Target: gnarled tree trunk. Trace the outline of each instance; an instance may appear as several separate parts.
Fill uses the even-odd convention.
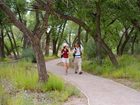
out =
[[[35,53],[37,62],[38,70],[39,80],[42,81],[47,81],[48,79],[48,75],[46,69],[45,62],[44,58],[43,53],[41,50],[40,43],[40,37],[41,37],[43,33],[42,30],[44,30],[44,26],[46,30],[45,24],[46,25],[47,23],[46,22],[48,19],[49,10],[47,11],[45,15],[44,22],[43,26],[34,32],[33,32],[26,28],[26,27],[23,23],[18,20],[17,20],[15,16],[17,16],[9,9],[11,8],[7,7],[3,1],[4,0],[0,0],[0,10],[2,10],[5,14],[6,15],[7,15],[10,21],[18,28],[25,34],[23,35],[27,35],[28,39],[30,40]],[[48,5],[46,5],[46,6],[48,10]]]
[[[0,31],[0,58],[4,58],[5,57],[4,46],[4,41],[3,28],[1,28]]]

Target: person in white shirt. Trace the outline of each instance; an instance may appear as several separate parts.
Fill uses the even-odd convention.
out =
[[[78,74],[76,73],[82,74],[83,73],[81,68],[82,64],[81,66],[82,62],[82,50],[83,50],[81,46],[80,48],[80,44],[76,43],[74,49],[73,50],[74,64],[75,73]]]

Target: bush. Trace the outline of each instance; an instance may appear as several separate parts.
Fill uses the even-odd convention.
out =
[[[96,55],[95,50],[96,49],[95,44],[93,40],[94,39],[92,39],[88,40],[88,41],[84,46],[84,55],[85,55],[87,59],[93,59],[95,56]]]
[[[22,57],[26,59],[25,60],[29,61],[33,61],[31,62],[36,63],[36,58],[32,48],[28,48],[24,49],[22,53]]]

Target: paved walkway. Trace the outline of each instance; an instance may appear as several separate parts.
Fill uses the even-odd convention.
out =
[[[89,105],[140,105],[140,92],[137,91],[127,87],[121,84],[120,84],[108,79],[106,79],[99,77],[87,73],[81,74],[83,75],[75,74],[73,69],[69,69],[69,74],[67,75],[65,75],[65,71],[64,71],[63,67],[59,66],[56,65],[60,62],[62,61],[59,59],[56,60],[53,60],[46,63],[47,70],[62,77],[67,81],[73,84],[77,87],[87,96],[89,103]]]

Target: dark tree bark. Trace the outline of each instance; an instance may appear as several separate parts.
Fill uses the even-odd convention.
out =
[[[5,44],[4,43],[4,47],[7,52],[6,53],[7,56],[9,56],[11,52],[7,45]]]
[[[134,54],[134,47],[137,36],[137,35],[136,33],[132,41],[131,52],[131,54]]]
[[[17,54],[16,53],[17,57],[18,58],[19,58],[19,54],[18,49],[14,35],[12,29],[12,27],[10,27],[10,29],[11,37],[13,41],[13,45],[15,50]]]
[[[62,24],[61,24],[59,28],[58,32],[56,32],[53,30],[55,32],[51,33],[55,35],[52,39],[53,47],[53,55],[56,55],[56,57],[58,52],[61,42],[60,43],[61,39],[59,41],[60,36],[62,39],[63,35],[63,34],[66,23]]]
[[[122,36],[118,46],[117,49],[117,53],[118,55],[122,55],[124,51],[126,45],[131,37],[132,33],[134,29],[134,27],[132,27],[131,30],[129,29],[131,28],[126,28],[126,29]],[[130,32],[128,32],[129,30],[130,30]]]
[[[40,39],[37,37],[33,39],[35,40],[32,42],[32,45],[35,53],[37,62],[38,71],[39,75],[38,73],[39,77],[40,82],[41,81],[45,81],[48,80],[48,74],[47,74],[45,62],[44,57],[42,52],[41,47],[39,43],[40,43]]]
[[[130,32],[131,33],[126,34],[124,43],[122,45],[120,55],[122,55],[124,51],[126,45],[131,37],[132,33],[134,29],[134,28],[133,26]]]
[[[40,27],[37,31],[33,32],[27,29],[25,25],[21,22],[18,20],[17,20],[15,16],[16,16],[10,9],[10,8],[6,6],[4,2],[1,0],[0,1],[0,10],[4,12],[4,14],[8,16],[9,20],[18,28],[25,34],[23,35],[27,35],[28,39],[30,40],[36,56],[38,70],[39,80],[42,81],[47,81],[48,79],[48,75],[46,69],[45,62],[44,58],[43,53],[41,50],[40,45],[40,37],[41,37],[43,32],[46,28],[47,27],[46,24],[47,24],[46,22],[48,21],[49,11],[48,6],[50,5],[46,5],[46,11],[47,11],[45,15],[44,21],[43,21],[44,23],[41,28]]]
[[[54,38],[52,41],[53,45],[52,44],[53,48],[52,46],[53,51],[53,55],[57,55],[57,47],[56,49],[57,42]]]
[[[1,28],[0,31],[0,58],[4,58],[5,57],[4,46],[4,37],[3,28]]]
[[[50,40],[51,31],[52,29],[48,32],[50,33],[46,32],[46,40],[45,51],[45,55],[49,55],[49,52]]]
[[[58,41],[58,45],[56,51],[57,49],[57,55],[60,48],[60,44],[61,45],[63,41],[63,37],[65,28],[67,21],[65,21],[62,26],[62,30],[59,34],[58,32],[59,36],[60,39]]]
[[[78,31],[78,35],[77,33],[78,39],[78,43],[81,44],[81,26],[79,26]]]
[[[95,21],[96,27],[95,36],[96,50],[96,58],[98,63],[101,64],[102,64],[102,60],[101,53],[102,53],[101,50],[102,52],[101,48],[101,44],[100,46],[101,42],[100,44],[101,34],[100,21],[101,14],[100,1],[100,0],[97,2],[96,3],[96,17]]]
[[[117,55],[121,55],[121,49],[120,51],[121,47],[122,43],[123,43],[123,40],[125,36],[125,35],[128,31],[129,28],[125,28],[125,30],[122,35],[119,41],[119,43],[117,47]]]
[[[14,55],[14,58],[17,59],[17,54],[16,56],[15,48],[13,44],[12,37],[11,39],[11,34],[9,33],[7,29],[6,28],[6,33],[9,39],[11,46],[12,51]]]

